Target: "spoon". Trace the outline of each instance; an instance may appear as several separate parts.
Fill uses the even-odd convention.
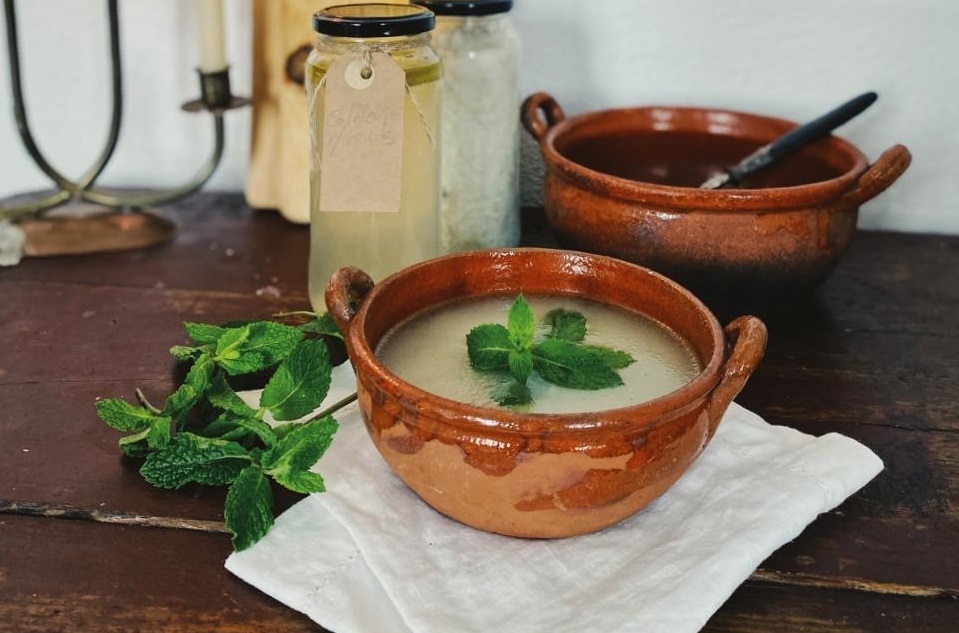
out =
[[[760,169],[781,158],[798,150],[806,145],[825,137],[835,129],[847,122],[862,112],[875,102],[878,95],[874,92],[867,92],[852,99],[812,121],[794,129],[770,143],[761,147],[734,166],[726,168],[722,171],[712,176],[701,185],[700,189],[717,189],[738,183],[743,177]]]

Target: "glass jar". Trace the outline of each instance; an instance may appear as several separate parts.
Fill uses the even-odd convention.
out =
[[[310,109],[312,150],[309,287],[310,300],[315,310],[325,312],[324,291],[331,275],[342,266],[356,266],[378,280],[408,265],[440,255],[439,190],[439,126],[442,66],[439,57],[430,44],[435,15],[420,6],[381,4],[356,4],[330,7],[313,15],[314,30],[319,34],[307,62],[306,85]],[[324,180],[324,144],[338,142],[332,134],[323,134],[327,100],[332,98],[337,78],[327,75],[336,60],[346,55],[364,60],[363,79],[375,87],[377,78],[369,64],[377,53],[388,64],[395,63],[405,76],[405,84],[388,103],[390,109],[402,102],[402,120],[397,122],[395,131],[401,138],[401,153],[383,176],[392,183],[398,177],[398,205],[390,210],[362,208],[324,208],[323,186],[329,187],[329,180]],[[351,111],[375,117],[382,100],[364,101],[365,95],[376,91],[357,89],[349,95]],[[363,187],[363,182],[379,185],[380,174],[373,170],[352,181],[343,178],[338,187]],[[354,177],[378,163],[370,155],[368,161],[359,156],[352,166]],[[345,82],[358,89],[349,76],[344,74]],[[347,120],[360,119],[354,113]]]
[[[444,250],[450,252],[481,248],[516,246],[520,241],[519,142],[519,98],[518,77],[519,39],[511,19],[512,0],[413,0],[417,4],[428,8],[437,15],[433,40],[444,64],[441,158],[441,218]]]

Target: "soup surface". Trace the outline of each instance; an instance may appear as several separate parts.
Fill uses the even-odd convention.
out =
[[[532,404],[510,408],[518,411],[538,413],[567,413],[605,410],[638,404],[672,392],[692,380],[701,370],[700,362],[690,347],[673,332],[654,320],[640,314],[571,296],[526,296],[537,322],[536,340],[543,339],[549,330],[543,321],[549,311],[558,308],[580,312],[587,318],[586,344],[606,346],[628,352],[636,361],[619,372],[624,384],[617,387],[592,391],[562,388],[545,382],[534,372],[527,383],[533,395]],[[446,398],[475,405],[499,408],[491,394],[511,382],[510,376],[477,372],[470,367],[465,337],[474,326],[487,323],[506,324],[508,311],[515,297],[502,296],[448,303],[420,313],[395,327],[383,338],[376,351],[377,357],[397,376],[421,389]]]

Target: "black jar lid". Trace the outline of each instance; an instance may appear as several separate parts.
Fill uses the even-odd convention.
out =
[[[313,14],[313,27],[316,32],[326,35],[351,38],[372,38],[414,35],[431,31],[434,27],[434,13],[422,6],[378,3],[332,6]]]
[[[513,0],[412,0],[413,4],[425,7],[432,11],[437,15],[452,16],[482,16],[503,13],[510,11],[513,5]]]

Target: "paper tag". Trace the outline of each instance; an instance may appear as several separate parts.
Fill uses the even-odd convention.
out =
[[[405,96],[405,73],[387,54],[373,52],[368,68],[361,54],[342,55],[332,63],[326,76],[319,206],[321,211],[396,212],[400,210]]]

